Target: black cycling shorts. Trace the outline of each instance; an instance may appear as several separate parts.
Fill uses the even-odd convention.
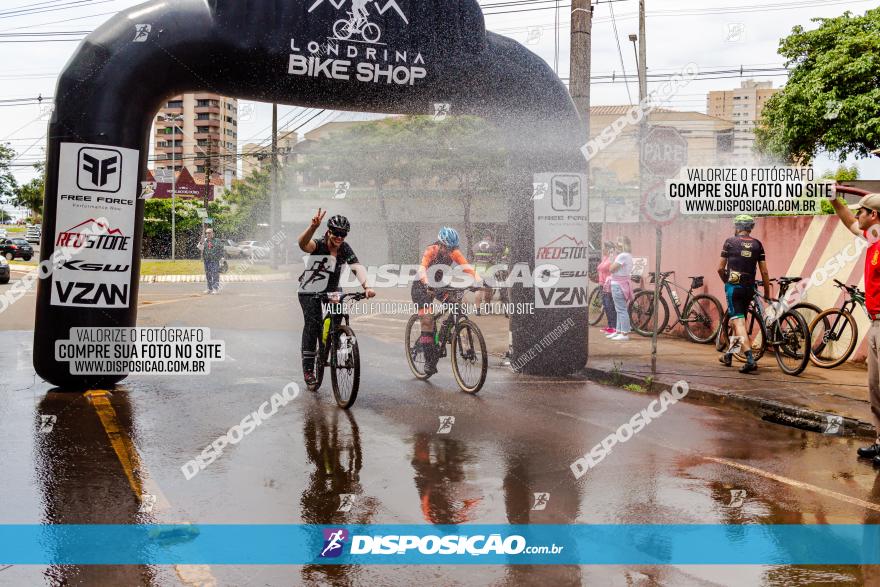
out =
[[[731,318],[741,318],[745,317],[746,312],[754,296],[755,291],[753,287],[749,286],[738,285],[727,283],[725,286],[725,291],[728,304],[728,313]]]

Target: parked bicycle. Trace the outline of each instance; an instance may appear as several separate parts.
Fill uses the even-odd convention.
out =
[[[716,339],[724,313],[722,305],[715,297],[709,294],[693,294],[693,290],[703,287],[704,281],[703,276],[689,276],[691,284],[683,304],[673,287],[678,288],[684,291],[683,287],[671,281],[668,277],[676,272],[661,272],[660,285],[658,332],[662,332],[670,330],[679,324],[683,325],[686,334],[693,341],[699,343],[707,343]],[[651,336],[653,332],[654,291],[645,289],[635,294],[629,305],[629,313],[633,330],[643,336]],[[677,317],[673,324],[668,324],[670,315],[668,302],[664,297],[664,292],[671,301]],[[655,283],[655,272],[649,272],[650,282]]]
[[[834,286],[845,291],[846,297],[840,308],[832,308],[819,313],[810,325],[811,337],[811,361],[817,366],[823,368],[833,368],[842,364],[852,355],[858,341],[858,327],[852,313],[858,305],[867,313],[865,305],[865,293],[855,285],[847,285],[834,278]]]
[[[434,345],[438,358],[447,356],[447,344],[451,345],[451,358],[453,373],[457,383],[462,391],[474,394],[479,392],[485,381],[488,365],[488,356],[484,338],[478,327],[462,311],[461,300],[466,290],[477,291],[478,288],[440,288],[437,293],[447,292],[446,303],[450,309],[448,316],[435,331]],[[425,373],[425,360],[424,351],[416,344],[421,334],[420,315],[414,314],[407,323],[404,342],[408,364],[413,374],[420,380],[426,380],[431,376]],[[435,317],[435,325],[439,323],[445,312]]]
[[[766,314],[762,301],[766,299],[756,290],[745,316],[746,330],[751,341],[754,360],[759,360],[765,353],[768,348],[773,348],[778,365],[783,372],[790,375],[798,375],[806,368],[810,361],[809,343],[810,339],[810,329],[802,315],[797,310],[787,309],[777,316]],[[717,347],[723,349],[728,347],[731,327],[729,323],[729,315],[725,313],[719,334]],[[745,349],[741,348],[734,356],[740,362],[746,362]],[[762,286],[763,282],[758,280],[755,285]],[[769,302],[778,302],[778,300],[770,298]]]
[[[366,298],[365,293],[353,293],[330,292],[319,295],[325,309],[315,366],[316,383],[309,387],[309,391],[317,391],[322,384],[325,366],[330,368],[332,386],[335,400],[342,409],[349,409],[354,403],[358,394],[360,374],[359,348],[355,334],[349,325],[350,319],[345,307],[345,300],[359,301]]]
[[[600,322],[605,316],[605,311],[603,301],[603,286],[600,284],[594,287],[590,292],[587,303],[588,309],[588,322],[590,326],[594,326]],[[636,284],[641,284],[641,276],[635,274],[631,276],[631,281]],[[634,295],[643,290],[639,287],[634,285],[633,290]],[[598,283],[594,278],[593,283]]]
[[[811,303],[803,301],[799,301],[791,306],[786,305],[786,309],[794,310],[801,314],[809,326],[822,311],[822,309]],[[800,282],[803,278],[798,276],[790,276],[770,279],[770,281],[779,284],[779,291],[778,298],[783,301],[790,285]]]

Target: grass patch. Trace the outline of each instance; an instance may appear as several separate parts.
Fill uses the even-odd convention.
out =
[[[17,235],[19,234],[24,235],[26,231],[26,226],[16,225],[4,225],[0,224],[0,229],[4,229],[11,235]]]
[[[647,391],[641,385],[632,383],[634,384],[628,384],[621,386],[626,390],[640,393],[644,393]]]
[[[197,275],[204,274],[204,263],[200,260],[164,260],[160,261],[141,261],[141,275]],[[246,260],[228,260],[229,270],[225,275],[251,275],[275,273],[268,264],[251,263]]]

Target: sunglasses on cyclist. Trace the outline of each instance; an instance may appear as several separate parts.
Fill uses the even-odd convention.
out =
[[[349,232],[336,229],[330,228],[332,229],[328,229],[331,234],[336,237],[341,238],[345,238]]]

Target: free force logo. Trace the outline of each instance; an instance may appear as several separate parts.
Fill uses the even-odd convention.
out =
[[[580,211],[582,207],[581,202],[581,181],[579,176],[575,175],[562,175],[553,177],[552,184],[553,188],[552,193],[552,209],[559,211]]]
[[[113,193],[118,192],[121,186],[121,175],[120,171],[122,156],[120,152],[112,149],[83,148],[79,150],[78,159],[77,185],[81,190],[106,192]]]
[[[322,550],[320,554],[320,558],[334,558],[338,557],[342,554],[344,543],[348,540],[349,536],[348,530],[340,529],[325,528],[323,531],[324,542]]]

